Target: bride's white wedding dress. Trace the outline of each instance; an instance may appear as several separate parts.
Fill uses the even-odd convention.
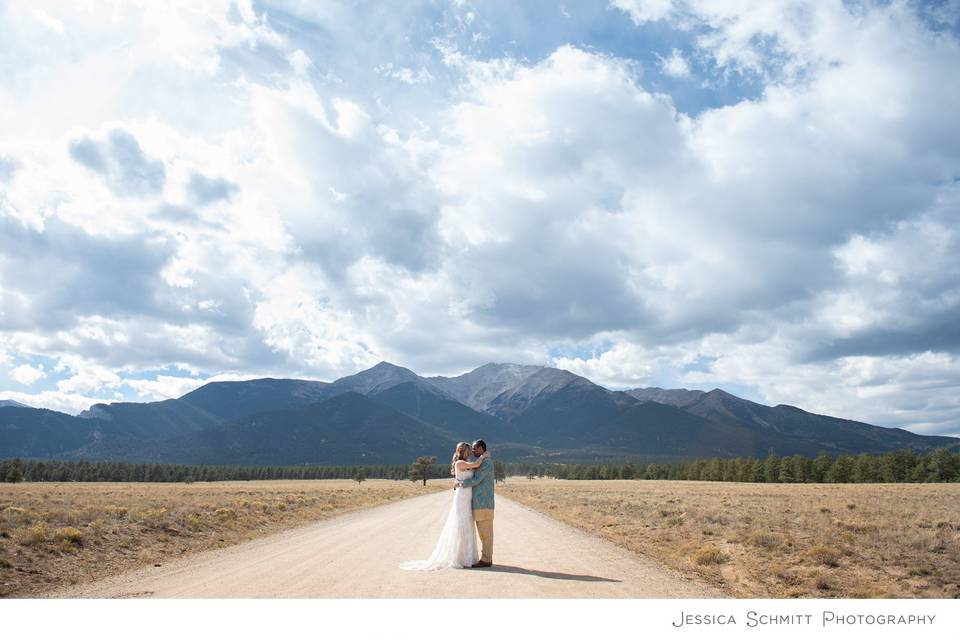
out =
[[[479,560],[479,555],[471,507],[472,487],[457,487],[454,492],[453,501],[446,520],[433,552],[428,559],[404,562],[399,567],[408,570],[431,570],[449,568],[461,568],[470,567]],[[464,480],[473,477],[473,470],[456,470],[456,480]]]

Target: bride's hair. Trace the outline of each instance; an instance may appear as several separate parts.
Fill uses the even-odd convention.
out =
[[[466,460],[469,456],[471,452],[471,445],[465,442],[461,442],[457,444],[452,460],[451,467],[451,475],[455,475],[455,465],[458,460]]]

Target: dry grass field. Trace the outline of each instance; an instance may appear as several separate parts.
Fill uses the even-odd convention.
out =
[[[701,576],[736,597],[764,598],[828,597],[960,598],[960,484],[750,484],[715,482],[636,480],[610,481],[536,480],[510,478],[496,487],[499,493],[622,546],[647,555],[677,569]]]
[[[283,480],[275,481],[223,482],[182,484],[166,483],[44,483],[0,484],[0,596],[29,596],[53,587],[95,579],[147,564],[159,564],[174,555],[233,544],[261,535],[355,510],[448,488],[450,482],[432,481],[426,487],[406,481],[368,480],[360,486],[350,480]]]

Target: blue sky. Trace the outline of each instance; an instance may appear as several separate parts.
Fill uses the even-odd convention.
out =
[[[271,376],[333,379],[387,360],[426,374],[457,374],[490,361],[558,365],[613,388],[648,386],[726,389],[749,398],[933,434],[960,434],[960,231],[960,158],[958,2],[615,0],[611,2],[223,2],[126,2],[109,10],[72,3],[7,2],[0,9],[0,397],[75,413],[98,401],[175,398],[210,380]]]

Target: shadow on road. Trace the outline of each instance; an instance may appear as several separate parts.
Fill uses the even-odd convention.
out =
[[[622,581],[596,576],[572,574],[537,570],[507,565],[502,565],[494,564],[493,566],[480,569],[479,570],[491,572],[499,572],[529,575],[543,578],[559,580],[567,580],[589,582],[610,582],[617,583]]]

